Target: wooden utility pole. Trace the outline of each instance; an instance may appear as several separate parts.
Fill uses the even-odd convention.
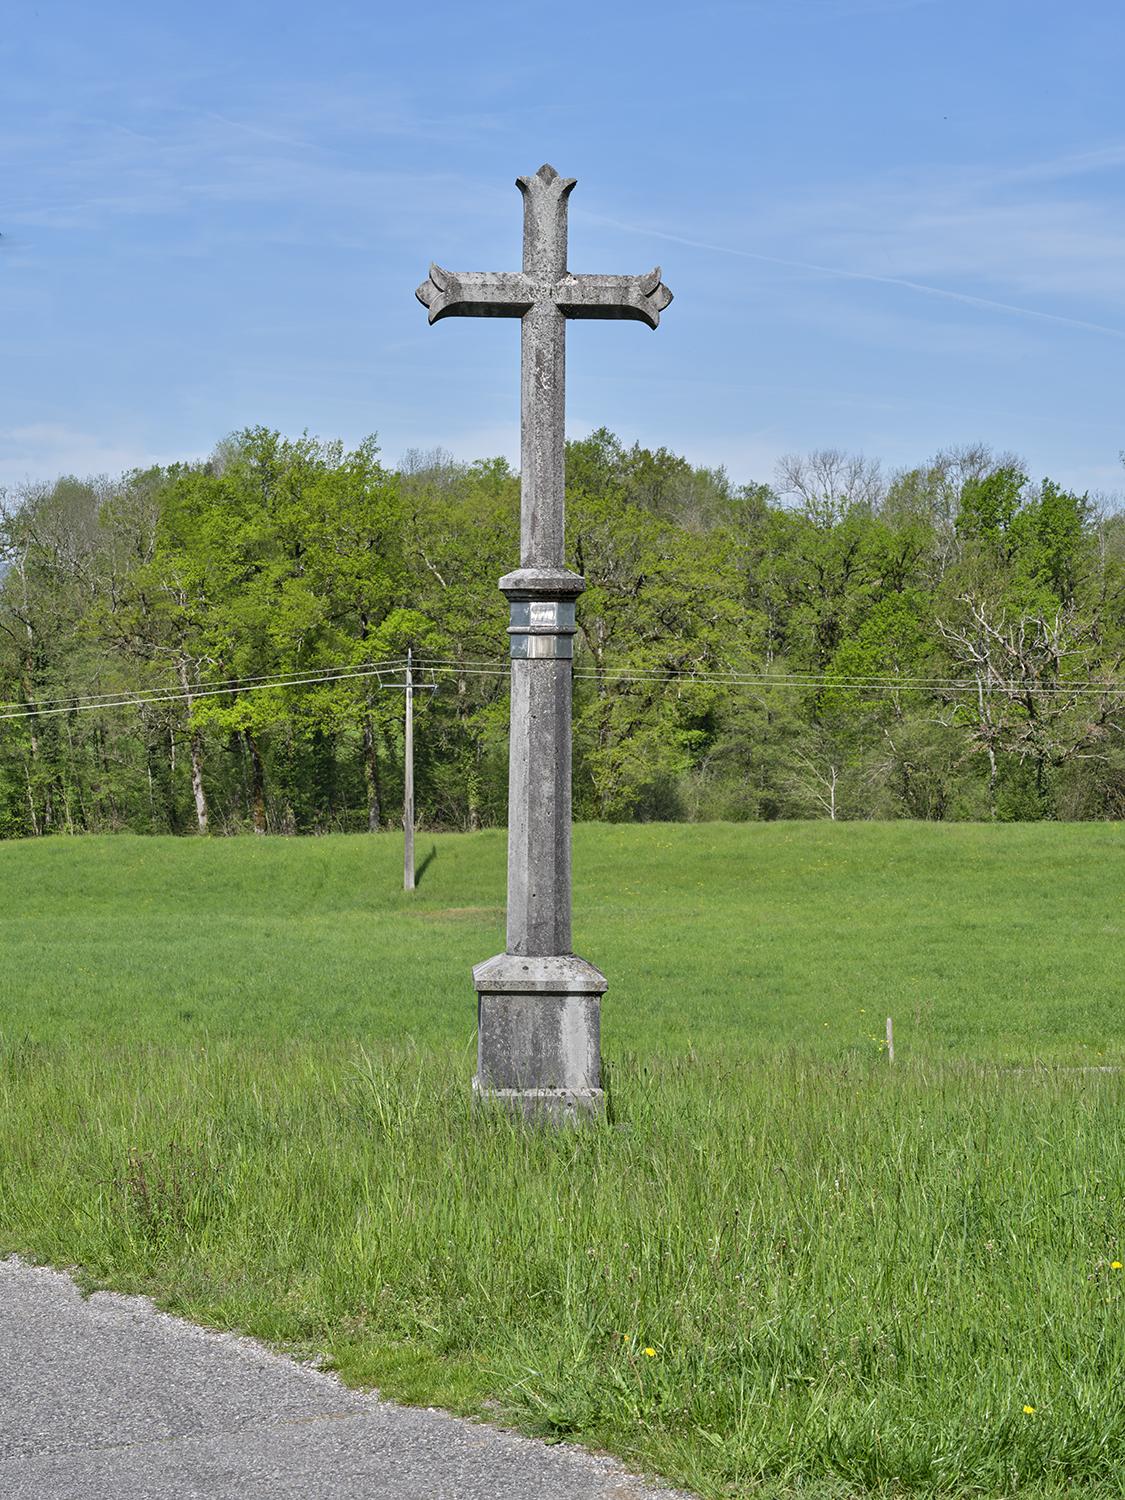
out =
[[[405,702],[404,804],[403,809],[404,847],[404,872],[403,885],[405,891],[413,891],[415,887],[414,833],[415,829],[414,802],[413,702],[412,648],[408,647],[406,671]]]

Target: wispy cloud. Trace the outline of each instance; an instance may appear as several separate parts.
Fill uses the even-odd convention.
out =
[[[1114,144],[1012,168],[933,168],[850,183],[834,183],[774,199],[758,213],[744,217],[746,239],[738,241],[726,234],[692,235],[587,213],[589,219],[627,232],[819,277],[890,287],[984,312],[1063,326],[1115,339],[1125,339],[1125,215],[1118,197],[1085,198],[1058,189],[1079,178],[1125,167],[1125,144]],[[816,246],[820,255],[789,254],[788,246]],[[1103,309],[1124,314],[1122,322],[1089,314]]]
[[[995,184],[1043,181],[1061,181],[1085,176],[1125,166],[1125,143],[1111,143],[1100,147],[1069,153],[982,174],[985,181]]]
[[[780,202],[764,226],[767,233],[793,243],[816,244],[819,254],[807,258],[869,274],[879,274],[949,290],[976,293],[1001,303],[1023,305],[1028,293],[1071,304],[1030,310],[1069,314],[1081,322],[1108,323],[1109,319],[1089,318],[1075,306],[1099,301],[1125,312],[1125,212],[1120,186],[1102,181],[1087,189],[1087,179],[1120,173],[1125,166],[1125,143],[1118,141],[1090,149],[1012,165],[977,164],[937,165],[887,173],[859,181],[825,184]]]
[[[34,131],[8,132],[0,141],[0,168],[10,180],[5,218],[26,241],[36,231],[93,231],[134,218],[205,218],[197,211],[208,204],[237,210],[271,208],[279,220],[304,220],[310,242],[334,237],[339,222],[397,237],[405,226],[455,213],[471,220],[486,212],[500,185],[469,181],[434,166],[371,166],[392,156],[385,142],[431,141],[454,136],[460,141],[495,130],[497,121],[480,113],[446,117],[415,112],[405,106],[371,105],[356,97],[311,97],[262,102],[238,115],[171,102],[139,111],[142,128],[76,106],[45,113]],[[256,221],[253,233],[272,237],[274,224]],[[236,233],[230,213],[223,228],[229,241]],[[216,226],[210,222],[199,232],[208,238]]]
[[[981,309],[1062,324],[1125,340],[1125,329],[1025,306],[1013,304],[897,276],[892,276],[770,255],[736,246],[694,239],[646,226],[631,225],[599,215],[586,215],[592,220],[623,231],[660,239],[700,250],[727,255],[831,278],[898,287],[931,297],[942,298]]]

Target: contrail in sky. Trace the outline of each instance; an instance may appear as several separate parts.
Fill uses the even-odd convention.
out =
[[[1049,312],[1008,303],[897,277],[850,270],[773,256],[736,247],[697,240],[648,227],[638,227],[579,209],[577,216],[626,232],[661,239],[689,247],[836,278],[893,286],[989,310],[1057,323],[1125,340],[1125,330]]]

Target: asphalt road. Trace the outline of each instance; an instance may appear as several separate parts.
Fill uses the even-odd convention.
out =
[[[275,1355],[252,1341],[210,1332],[159,1312],[146,1299],[101,1292],[85,1300],[68,1276],[11,1259],[0,1261],[0,1495],[5,1500],[346,1500],[652,1500],[670,1500],[671,1492],[652,1489],[610,1460],[564,1446],[551,1446],[432,1410],[399,1407],[345,1387],[333,1377]]]

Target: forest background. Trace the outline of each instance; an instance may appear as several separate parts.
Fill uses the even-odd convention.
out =
[[[602,429],[567,446],[568,564],[586,578],[575,648],[574,810],[579,818],[692,820],[801,818],[1096,819],[1125,816],[1125,514],[1113,504],[1030,478],[1017,458],[969,446],[888,476],[877,463],[831,450],[781,461],[773,484],[733,485],[724,472],[621,441]],[[440,453],[410,453],[396,471],[382,466],[374,438],[357,448],[254,428],[227,438],[207,461],[34,487],[3,499],[0,533],[0,837],[86,831],[291,833],[373,829],[398,821],[403,775],[402,661],[409,647],[430,690],[418,695],[416,807],[422,827],[471,829],[505,821],[507,782],[506,604],[496,582],[517,561],[519,478],[503,458],[463,465]]]

